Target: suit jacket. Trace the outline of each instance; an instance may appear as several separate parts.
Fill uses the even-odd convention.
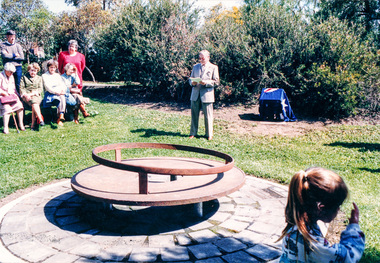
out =
[[[196,101],[199,95],[202,102],[207,103],[211,103],[215,102],[214,87],[219,84],[219,77],[218,66],[217,66],[209,62],[205,65],[205,69],[202,75],[202,71],[201,64],[199,63],[194,66],[191,73],[191,77],[200,77],[207,84],[205,85],[198,84],[192,87],[192,91],[190,99],[192,101]],[[191,84],[191,80],[189,80],[190,86]]]

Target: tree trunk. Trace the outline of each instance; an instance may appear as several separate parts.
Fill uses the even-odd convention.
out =
[[[95,82],[96,82],[95,78],[93,74],[90,69],[86,66],[85,69],[87,69],[87,70],[91,76],[92,77],[92,81]]]

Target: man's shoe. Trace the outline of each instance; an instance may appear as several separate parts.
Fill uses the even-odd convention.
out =
[[[189,138],[192,139],[194,138],[194,135],[190,135]]]
[[[213,139],[213,137],[211,136],[209,137],[208,138],[209,141]]]

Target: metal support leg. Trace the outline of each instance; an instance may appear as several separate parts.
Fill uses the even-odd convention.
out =
[[[114,209],[112,204],[104,202],[102,202],[103,206],[103,207],[105,210],[110,212],[111,211]]]
[[[199,202],[201,203],[195,203],[194,206],[194,210],[197,217],[202,218],[203,216],[203,202]]]

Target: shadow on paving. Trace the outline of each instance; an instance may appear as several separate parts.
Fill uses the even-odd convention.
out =
[[[215,214],[219,208],[219,202],[214,200],[203,203],[203,210],[204,216],[201,218],[197,217],[194,205],[168,206],[147,207],[114,205],[112,210],[106,205],[86,199],[71,192],[58,196],[47,203],[44,209],[46,218],[53,224],[64,230],[78,233],[88,233],[112,236],[151,235],[155,235],[178,230],[186,228],[204,221]]]

